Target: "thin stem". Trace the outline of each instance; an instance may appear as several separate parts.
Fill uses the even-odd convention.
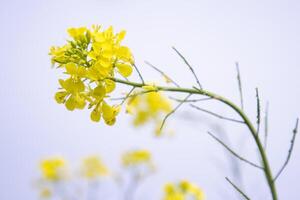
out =
[[[190,106],[196,109],[209,114],[216,117],[220,119],[227,120],[233,122],[241,123],[244,124],[244,121],[237,120],[232,118],[225,117],[218,114],[205,109],[204,109],[192,104],[190,104]]]
[[[263,169],[262,167],[246,159],[239,155],[227,145],[217,137],[210,132],[207,132],[209,135],[219,143],[226,149],[234,156],[248,164],[259,169]]]
[[[124,97],[112,98],[109,99],[115,101],[119,100],[123,100],[123,101],[127,99],[128,98],[136,97],[137,96],[148,93],[153,92],[157,92],[157,90],[145,90],[147,91],[142,91],[137,93],[131,94],[129,94],[130,92]]]
[[[227,177],[224,178],[233,186],[234,190],[235,188],[246,200],[250,200],[250,198],[240,189]]]
[[[265,115],[264,122],[265,122],[264,125],[264,148],[266,152],[267,147],[268,131],[268,122],[269,124],[268,120],[269,122],[268,116],[269,118],[268,114],[269,116],[269,102],[267,102],[266,105]]]
[[[154,66],[154,65],[147,61],[145,61],[145,65],[146,64],[151,67],[158,72],[169,81],[175,85],[176,87],[180,87],[181,86],[177,83],[164,72],[158,68]]]
[[[196,80],[197,83],[200,89],[202,89],[202,86],[193,68],[182,54],[174,47],[171,48],[182,58],[182,59],[189,68],[193,75]]]
[[[172,111],[167,114],[163,120],[161,125],[160,130],[161,131],[166,121],[169,116],[176,112],[176,111],[184,102],[185,101],[193,94],[188,94],[183,101],[178,104]]]
[[[241,77],[239,68],[239,64],[237,61],[236,63],[237,77],[239,90],[240,98],[241,109],[244,110],[243,94],[242,85]]]
[[[145,84],[145,82],[138,68],[134,63],[133,65],[139,76],[142,83],[143,84]]]
[[[132,177],[126,190],[125,191],[124,196],[124,200],[133,200],[134,194],[137,188],[138,184],[138,179],[136,177]]]
[[[256,120],[257,124],[257,136],[259,135],[260,125],[261,117],[261,115],[260,112],[261,114],[260,109],[260,100],[258,90],[258,88],[256,88],[256,92],[257,106],[257,122]]]
[[[291,157],[295,141],[298,130],[298,125],[299,119],[297,118],[295,127],[293,131],[293,136],[291,140],[291,143],[288,153],[286,160],[283,165],[279,171],[276,175],[274,179],[274,183],[281,174],[288,164]]]
[[[211,97],[196,99],[192,99],[186,100],[184,101],[184,99],[180,99],[169,96],[170,99],[178,102],[182,102],[183,100],[185,103],[194,103],[202,101],[212,100],[212,98]]]
[[[273,177],[272,173],[267,156],[265,152],[262,144],[260,138],[256,136],[256,131],[253,125],[245,113],[236,105],[227,99],[223,97],[208,91],[201,89],[178,88],[170,87],[166,87],[156,86],[157,90],[172,92],[184,93],[193,94],[203,95],[218,100],[231,108],[241,117],[248,128],[254,140],[259,152],[262,162],[264,170],[265,177],[267,181],[273,200],[278,200],[275,184],[273,181]],[[137,87],[141,87],[145,86],[144,84],[140,83],[133,82],[121,80],[122,79],[113,78],[109,78],[112,80],[116,82],[120,83]]]
[[[123,103],[127,100],[125,99],[128,99],[131,94],[135,89],[137,87],[132,87],[132,88],[127,94],[120,104],[120,105],[125,104]]]

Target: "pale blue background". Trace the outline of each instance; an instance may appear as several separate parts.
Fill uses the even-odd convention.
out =
[[[274,1],[195,1],[174,1],[108,0],[64,1],[60,0],[42,1],[33,1],[0,0],[1,44],[0,55],[1,61],[0,84],[1,103],[0,108],[0,200],[37,199],[37,191],[33,190],[32,182],[38,176],[37,169],[38,161],[45,156],[54,155],[63,155],[75,165],[85,155],[99,153],[112,168],[117,168],[119,154],[127,149],[141,147],[151,149],[158,167],[158,173],[147,181],[139,188],[136,199],[160,199],[162,186],[165,182],[187,178],[201,186],[205,191],[209,200],[226,199],[235,199],[237,195],[224,179],[225,176],[232,177],[223,149],[204,132],[212,127],[207,126],[207,121],[215,119],[201,113],[192,112],[200,120],[190,122],[181,118],[187,114],[182,111],[193,112],[187,105],[168,121],[176,131],[175,138],[156,140],[151,137],[151,128],[135,130],[129,126],[130,118],[122,114],[113,128],[103,125],[90,122],[88,112],[69,112],[62,106],[57,105],[53,99],[58,83],[59,72],[51,68],[48,53],[50,46],[62,44],[67,37],[65,30],[69,27],[95,24],[112,25],[118,30],[127,29],[126,44],[131,47],[141,71],[149,81],[160,77],[143,64],[143,60],[149,60],[166,71],[183,85],[190,86],[193,80],[189,72],[170,47],[174,45],[183,52],[194,66],[205,88],[219,93],[239,102],[234,61],[240,61],[245,97],[246,112],[255,120],[255,86],[259,87],[263,104],[270,100],[270,135],[268,152],[272,166],[276,172],[285,159],[296,117],[300,115],[300,79],[300,56],[300,4],[298,0]],[[298,139],[290,165],[277,182],[280,199],[289,200],[300,199],[299,189],[300,169],[300,142]],[[255,199],[270,199],[262,173],[242,163],[247,194]],[[243,147],[242,153],[255,160],[256,152],[248,132],[240,126],[216,120],[224,128],[235,143],[235,148]],[[208,104],[209,108],[216,111],[222,111],[225,115],[235,117],[233,113],[222,105]],[[245,142],[238,144],[242,137]]]

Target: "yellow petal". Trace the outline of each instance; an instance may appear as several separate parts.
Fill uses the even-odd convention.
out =
[[[99,122],[101,118],[101,111],[97,105],[96,108],[94,108],[90,115],[91,120],[95,122]]]
[[[74,39],[78,39],[82,36],[84,36],[85,31],[86,33],[87,28],[85,27],[80,27],[78,28],[70,28],[67,30],[70,36],[74,38]]]
[[[128,64],[118,63],[117,62],[116,66],[119,72],[123,77],[127,77],[131,75],[132,71],[133,70],[131,65]]]
[[[129,48],[124,46],[122,46],[117,50],[116,54],[117,53],[118,58],[124,61],[132,63],[134,62],[133,57]]]
[[[84,108],[86,104],[85,98],[84,97],[80,95],[76,95],[75,99],[76,103],[76,108],[79,109],[84,109]]]
[[[98,99],[103,99],[104,95],[105,97],[106,91],[105,87],[100,84],[101,85],[99,85],[95,88],[94,88],[93,92],[93,96]]]
[[[73,38],[77,36],[77,33],[76,28],[69,28],[67,31],[72,38],[73,36]]]
[[[88,55],[91,59],[96,60],[97,60],[98,54],[94,51],[92,51],[88,53]]]
[[[116,116],[119,112],[120,110],[120,106],[115,106],[113,107],[109,105],[105,102],[102,103],[102,107],[103,119],[104,119],[106,124],[108,125],[112,125],[114,124],[116,120]]]
[[[115,89],[116,85],[116,83],[114,81],[107,79],[103,82],[105,82],[106,93],[110,93]]]
[[[73,75],[71,74],[76,74],[77,68],[76,64],[74,63],[69,63],[65,65],[67,73]]]
[[[117,37],[117,42],[121,42],[124,38],[126,34],[126,32],[127,31],[123,30],[117,34],[116,39]]]
[[[60,103],[64,103],[65,99],[68,94],[67,92],[63,91],[59,92],[58,91],[55,95],[55,99],[57,103],[62,104]]]
[[[73,95],[70,97],[69,97],[65,104],[66,108],[70,111],[73,111],[76,107],[76,101]]]
[[[102,108],[103,118],[106,119],[110,119],[114,117],[113,112],[113,108],[105,102],[102,103]]]
[[[87,73],[87,71],[85,67],[81,66],[80,65],[77,69],[77,70],[76,74],[80,77],[85,77]]]
[[[105,120],[105,123],[110,126],[114,125],[116,121],[116,120],[115,116],[114,118],[108,119]]]

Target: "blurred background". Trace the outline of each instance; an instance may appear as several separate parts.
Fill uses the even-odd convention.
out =
[[[161,76],[143,63],[146,59],[166,72],[182,85],[187,87],[195,84],[192,76],[184,64],[170,47],[175,46],[182,52],[194,67],[204,88],[227,97],[239,104],[239,95],[236,74],[235,62],[239,62],[243,85],[246,112],[255,123],[256,117],[256,108],[255,87],[259,88],[262,105],[269,101],[269,138],[267,151],[274,173],[280,168],[286,157],[296,118],[300,113],[300,83],[299,76],[300,28],[300,1],[271,1],[200,1],[154,0],[150,1],[132,0],[102,0],[70,1],[54,0],[50,1],[34,0],[23,1],[9,0],[0,0],[1,41],[0,56],[1,57],[0,88],[1,99],[0,110],[0,159],[0,199],[7,200],[28,199],[39,199],[33,183],[39,175],[38,164],[41,159],[54,155],[65,156],[75,167],[83,156],[94,154],[99,154],[107,165],[114,169],[119,169],[119,155],[127,149],[142,148],[150,149],[157,167],[157,172],[139,187],[135,199],[152,200],[161,198],[163,183],[186,178],[199,185],[205,192],[208,200],[239,199],[235,191],[225,180],[225,175],[235,180],[235,174],[232,169],[232,160],[222,147],[206,134],[207,129],[222,137],[228,137],[233,147],[251,160],[258,162],[256,149],[248,131],[242,126],[214,118],[204,113],[198,112],[188,106],[184,106],[168,120],[168,126],[175,130],[175,136],[160,139],[153,137],[152,126],[136,129],[131,124],[132,118],[123,113],[118,117],[116,125],[112,127],[90,121],[89,112],[83,111],[70,112],[54,101],[53,97],[58,87],[59,72],[51,67],[48,51],[51,45],[62,45],[67,37],[66,28],[102,24],[105,28],[112,24],[117,31],[124,29],[128,32],[124,43],[131,48],[137,63],[146,80],[153,81],[161,81]],[[278,192],[280,199],[299,199],[298,183],[300,176],[300,142],[298,139],[290,164],[277,181]],[[262,172],[239,162],[242,172],[244,189],[249,196],[260,200],[271,199]],[[234,113],[223,105],[201,101],[198,105],[231,117],[237,117]],[[127,91],[120,87],[119,92]]]

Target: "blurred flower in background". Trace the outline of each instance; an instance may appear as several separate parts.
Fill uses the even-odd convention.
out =
[[[163,115],[165,115],[172,111],[172,105],[169,99],[164,96],[162,92],[152,91],[151,89],[147,93],[138,95],[134,95],[130,98],[129,99],[127,104],[126,111],[134,116],[133,124],[136,126],[140,126],[145,124],[145,123],[153,121],[155,123],[155,127],[156,127],[154,132],[156,136],[160,136],[162,134],[161,127],[163,119]]]
[[[51,158],[49,159],[43,160],[40,165],[40,167],[42,174],[42,178],[49,181],[59,181],[66,178],[67,169],[66,166],[66,161],[62,158]]]
[[[108,169],[101,160],[98,156],[90,156],[86,158],[83,161],[81,169],[82,174],[85,178],[90,179],[96,179],[96,178],[109,175],[109,173]]]
[[[86,200],[115,199],[114,195],[118,193],[118,199],[131,200],[135,199],[135,194],[137,189],[145,178],[149,177],[153,174],[155,169],[151,154],[148,150],[142,149],[126,151],[121,157],[121,167],[123,169],[119,172],[109,169],[103,162],[100,157],[95,155],[89,156],[83,159],[79,170],[79,174],[74,170],[67,169],[67,161],[60,157],[55,157],[42,160],[40,164],[41,176],[38,180],[37,184],[40,196],[43,199],[76,200]],[[182,181],[177,184],[166,183],[163,200],[204,200],[204,195],[201,189],[195,185],[187,181]],[[112,181],[116,184],[111,184]]]
[[[204,200],[204,194],[202,190],[200,188],[193,184],[185,180],[178,182],[177,184],[169,183],[165,185],[165,195],[163,199],[164,200]]]

